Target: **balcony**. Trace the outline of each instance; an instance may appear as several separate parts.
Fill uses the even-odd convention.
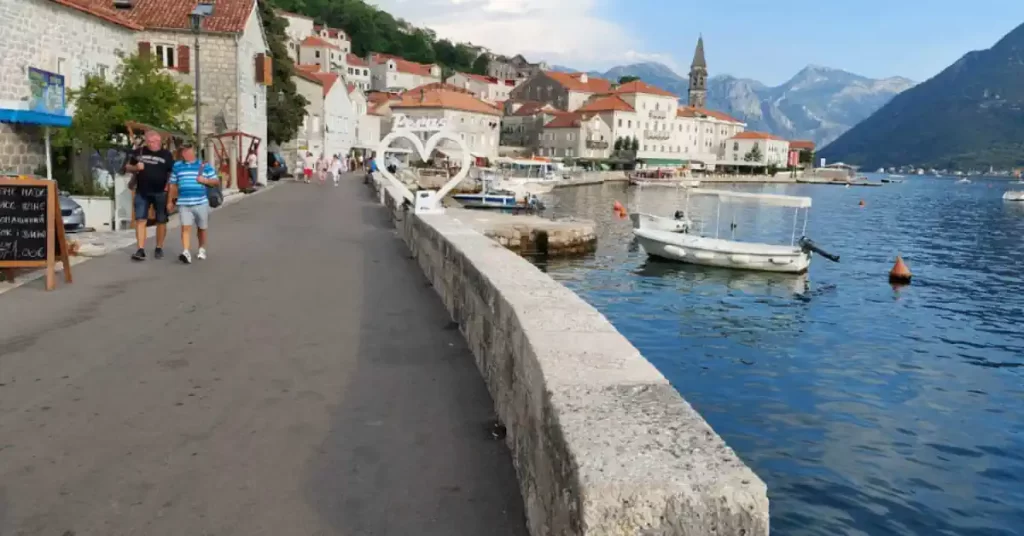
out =
[[[589,149],[605,150],[609,148],[609,142],[607,141],[590,140],[586,140],[586,148]]]
[[[652,140],[666,140],[671,138],[672,132],[669,130],[659,131],[645,130],[644,135],[645,139]]]
[[[667,119],[668,115],[667,111],[658,110],[654,110],[649,112],[649,117],[652,119],[660,119],[662,120]]]

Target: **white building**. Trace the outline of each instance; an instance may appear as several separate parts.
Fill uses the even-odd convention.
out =
[[[346,53],[342,52],[341,48],[325,39],[315,35],[311,35],[304,38],[299,44],[299,59],[298,64],[305,65],[315,65],[319,66],[321,71],[326,72],[340,72],[344,67]]]
[[[511,91],[516,87],[516,81],[509,79],[500,79],[488,76],[457,72],[448,78],[445,83],[471,91],[476,97],[493,104],[500,104],[509,99]]]
[[[345,70],[344,75],[346,80],[365,92],[371,90],[371,74],[368,62],[352,53],[347,53],[345,59]]]
[[[287,46],[289,54],[293,62],[299,63],[300,44],[305,38],[314,34],[315,23],[313,19],[303,15],[280,10],[276,10],[275,13],[286,21],[287,25],[285,32],[288,40]]]
[[[407,90],[428,84],[441,82],[441,68],[435,64],[423,64],[406,60],[392,55],[373,53],[370,57],[371,89],[381,91]]]
[[[725,150],[722,164],[726,165],[743,167],[747,166],[762,167],[774,166],[782,168],[787,167],[790,148],[790,142],[772,134],[750,131],[752,132],[742,132],[729,138],[725,142]]]
[[[387,102],[390,112],[389,130],[397,115],[401,115],[411,120],[429,119],[446,121],[448,130],[455,132],[465,142],[473,157],[478,159],[482,158],[493,159],[498,156],[499,134],[501,113],[498,109],[474,96],[467,90],[443,84],[436,83],[413,89],[402,94],[400,100]],[[451,149],[441,149],[455,159],[462,157]]]
[[[112,80],[122,54],[132,54],[136,48],[135,34],[143,27],[111,8],[105,9],[78,2],[58,2],[51,0],[0,0],[0,33],[3,37],[3,58],[0,62],[0,109],[26,109],[30,91],[28,68],[35,68],[64,75],[66,90],[80,89],[87,75],[100,75]],[[31,174],[45,164],[43,139],[36,127],[0,123],[0,171]]]
[[[543,133],[540,138],[540,155],[558,158],[603,160],[611,156],[612,142],[612,129],[599,114],[564,113],[544,126]]]
[[[350,99],[348,87],[342,82],[338,74],[321,72],[314,66],[297,66],[295,79],[297,91],[309,101],[303,123],[295,139],[282,146],[283,155],[289,163],[295,163],[300,155],[310,151],[317,159],[322,155],[345,155],[349,153],[357,141],[358,110]]]
[[[350,83],[348,87],[354,113],[357,118],[354,148],[372,151],[376,150],[381,139],[381,117],[373,112],[371,104],[366,95],[360,88]]]
[[[346,33],[342,30],[319,25],[314,25],[314,34],[339,48],[343,54],[349,54],[352,50],[352,45],[351,40]]]

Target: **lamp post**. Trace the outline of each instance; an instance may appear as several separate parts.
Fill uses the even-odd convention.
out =
[[[210,14],[210,8],[213,7],[200,2],[189,15],[191,28],[194,34],[195,82],[195,113],[196,121],[195,128],[196,146],[201,156],[203,152],[203,143],[201,135],[201,85],[200,36],[203,19]]]

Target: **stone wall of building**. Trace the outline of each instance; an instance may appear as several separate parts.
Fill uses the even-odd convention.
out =
[[[268,54],[268,48],[263,32],[258,10],[254,9],[251,13],[244,32],[238,39],[237,54],[236,86],[239,97],[239,101],[237,129],[260,138],[259,163],[261,172],[267,168],[267,125],[266,86],[258,82],[256,76],[256,59],[259,54]],[[248,150],[248,146],[244,145],[243,150]]]
[[[135,49],[134,30],[46,0],[0,0],[0,35],[3,41],[0,65],[0,107],[17,107],[29,97],[28,67],[34,67],[65,75],[67,89],[80,88],[88,74],[104,74],[112,80],[122,54]],[[34,127],[0,125],[0,172],[31,173],[44,164],[42,130]]]

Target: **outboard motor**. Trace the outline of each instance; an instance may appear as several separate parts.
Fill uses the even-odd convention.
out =
[[[810,252],[815,253],[833,262],[839,263],[840,259],[840,256],[829,253],[817,246],[813,241],[806,237],[802,237],[799,241],[799,245],[804,252]]]

